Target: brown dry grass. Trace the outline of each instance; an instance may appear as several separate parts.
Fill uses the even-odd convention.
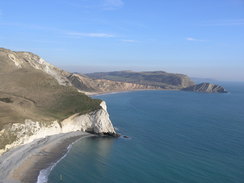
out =
[[[22,122],[26,119],[30,119],[38,121],[42,121],[61,120],[75,113],[84,113],[96,110],[100,108],[100,100],[94,100],[83,94],[78,92],[74,87],[60,86],[55,79],[49,75],[32,67],[27,63],[25,63],[23,68],[17,68],[4,52],[0,52],[0,98],[8,98],[13,102],[7,102],[0,99],[0,129],[6,124],[16,122]]]

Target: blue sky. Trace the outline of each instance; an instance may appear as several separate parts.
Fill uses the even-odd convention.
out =
[[[244,80],[244,0],[0,0],[0,47],[34,52],[53,64],[72,71],[84,72],[118,70],[162,70],[183,73],[196,77],[204,77],[225,80]]]

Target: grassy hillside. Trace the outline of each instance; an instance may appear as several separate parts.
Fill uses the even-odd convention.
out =
[[[161,71],[147,72],[143,72],[123,71],[118,71],[114,72],[105,72],[95,73],[85,74],[89,77],[96,79],[105,79],[114,81],[127,82],[140,84],[145,85],[156,86],[160,87],[164,89],[178,89],[186,87],[194,84],[190,79],[188,76],[181,74],[176,74],[168,73]]]
[[[26,119],[41,121],[61,120],[75,113],[86,113],[100,108],[101,100],[95,100],[79,92],[74,88],[70,86],[63,86],[58,83],[56,79],[41,70],[36,69],[31,66],[28,60],[24,60],[21,65],[21,68],[16,66],[13,60],[8,56],[12,53],[15,57],[15,59],[24,59],[16,52],[11,52],[10,50],[0,49],[0,121],[0,130],[5,124],[16,122],[22,122]]]

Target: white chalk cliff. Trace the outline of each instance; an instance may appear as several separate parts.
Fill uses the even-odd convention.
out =
[[[17,139],[10,144],[6,145],[4,149],[0,149],[0,155],[5,152],[14,147],[25,144],[29,143],[37,139],[45,138],[45,137],[62,133],[65,133],[77,131],[85,131],[92,132],[98,134],[107,134],[114,135],[115,131],[113,126],[109,118],[109,115],[106,108],[106,103],[103,101],[100,105],[102,109],[82,115],[75,114],[64,120],[60,122],[56,121],[53,121],[49,123],[44,123],[30,120],[26,119],[24,123],[15,123],[11,125],[7,125],[5,128],[0,131],[0,138],[13,138]]]
[[[17,68],[23,68],[26,63],[26,62],[32,67],[35,69],[40,70],[46,73],[56,79],[60,85],[69,86],[71,86],[72,85],[66,77],[67,74],[68,76],[68,72],[66,72],[52,65],[47,62],[42,58],[37,55],[34,54],[29,52],[13,52],[9,50],[4,49],[5,52],[8,52],[8,56],[9,58],[14,64]]]
[[[58,134],[79,131],[84,131],[99,134],[115,135],[116,133],[111,122],[107,111],[105,102],[101,102],[95,103],[93,100],[86,96],[81,96],[77,88],[73,87],[72,84],[67,77],[71,74],[50,64],[40,57],[30,52],[15,52],[4,48],[0,48],[0,79],[1,83],[0,90],[0,145],[0,155],[9,150],[20,145],[27,144],[35,140]],[[53,108],[61,109],[65,112],[67,107],[67,114],[64,115],[64,118],[57,118],[60,114],[51,115],[49,109],[53,110]],[[78,105],[74,101],[70,102],[67,101],[74,96],[84,105]],[[53,98],[56,98],[50,102],[45,102]],[[72,109],[72,102],[76,106]],[[65,96],[68,100],[62,100]],[[83,106],[88,104],[87,108]],[[92,111],[85,114],[86,111]],[[77,113],[77,111],[82,113],[83,114]]]

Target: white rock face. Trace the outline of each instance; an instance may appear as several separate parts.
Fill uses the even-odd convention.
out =
[[[5,49],[4,51],[8,53],[7,54],[9,58],[15,65],[18,69],[22,68],[26,68],[26,66],[30,66],[34,68],[35,69],[40,70],[48,74],[57,80],[60,85],[69,86],[71,86],[72,85],[66,76],[68,73],[50,64],[40,57],[32,53],[28,52],[15,52],[8,50]]]
[[[109,118],[109,114],[107,113],[106,106],[105,102],[104,101],[99,105],[103,108],[102,109],[95,112],[89,113],[90,114],[80,115],[76,114],[68,118],[61,122],[62,130],[63,133],[67,133],[67,132],[80,130],[83,131],[90,131],[96,133],[115,133],[113,126]]]
[[[18,60],[14,54],[8,54],[8,57],[11,58],[9,59],[13,61],[16,67],[21,68],[22,67],[20,62]]]
[[[106,104],[104,101],[100,104],[102,109],[91,113],[82,115],[76,114],[73,115],[59,123],[57,121],[53,121],[48,124],[36,121],[26,119],[24,124],[19,123],[15,123],[8,127],[0,131],[0,138],[4,138],[7,134],[11,136],[15,136],[16,140],[10,144],[6,145],[4,149],[0,149],[0,155],[10,149],[19,145],[26,144],[38,139],[57,134],[78,131],[87,131],[100,134],[101,133],[105,133],[114,134],[116,133],[112,124],[109,118],[109,115],[106,109]]]
[[[62,130],[63,133],[67,133],[67,132],[80,130],[81,131],[90,131],[96,133],[115,133],[112,123],[109,118],[109,114],[107,113],[106,104],[104,101],[99,105],[103,108],[99,110],[98,111],[89,113],[90,114],[81,115],[75,114],[61,122]]]
[[[50,75],[57,80],[60,85],[67,85],[71,86],[71,84],[68,80],[63,74],[64,71],[61,70],[45,61],[44,59],[38,56],[31,53],[26,52],[20,53],[17,52],[17,53],[19,57],[23,57],[26,60],[28,60],[29,64],[34,68],[42,71]]]

